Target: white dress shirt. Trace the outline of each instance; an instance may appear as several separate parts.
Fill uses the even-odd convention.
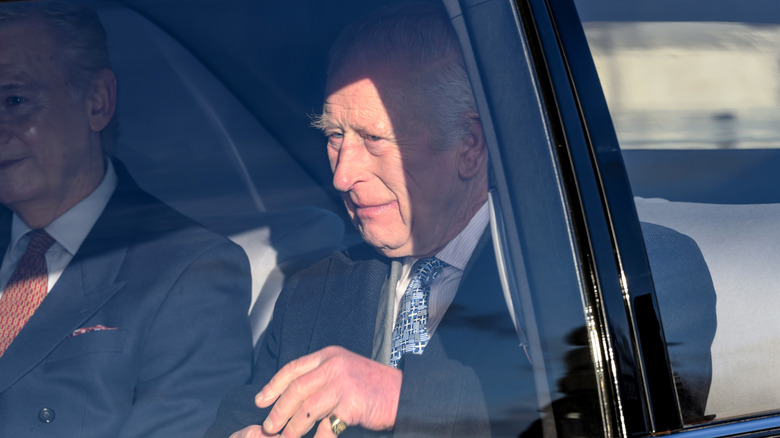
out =
[[[48,272],[48,293],[52,289],[66,267],[78,250],[108,203],[117,185],[117,177],[111,161],[108,160],[105,177],[91,194],[46,226],[44,230],[56,240],[45,254]],[[1,297],[16,266],[26,250],[30,237],[27,233],[32,230],[14,213],[12,222],[10,241],[0,268],[0,284],[4,288],[0,293]]]
[[[461,278],[474,250],[489,222],[489,212],[487,201],[476,213],[465,228],[438,253],[434,256],[447,264],[432,283],[428,303],[428,315],[427,330],[431,336],[442,319],[447,309],[455,297]],[[393,315],[397,317],[398,308],[402,297],[411,281],[412,267],[419,258],[409,257],[404,257],[401,278],[396,286],[395,303]]]

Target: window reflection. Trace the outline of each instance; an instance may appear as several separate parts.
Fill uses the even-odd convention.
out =
[[[776,172],[780,157],[780,45],[780,25],[776,24],[780,7],[763,4],[761,16],[740,14],[738,22],[727,22],[737,3],[724,1],[708,4],[707,9],[679,11],[669,4],[653,3],[653,8],[635,7],[630,14],[611,22],[623,11],[594,13],[584,1],[578,4],[581,14],[593,21],[583,24],[623,154],[643,231],[674,374],[699,380],[706,365],[692,365],[711,355],[711,384],[707,390],[704,417],[685,417],[686,423],[751,415],[780,409],[780,350],[780,331],[776,327],[775,309],[779,308],[776,268],[780,262],[780,235],[777,231],[780,203]],[[671,244],[658,244],[653,227],[660,225],[680,234],[680,240]],[[678,380],[678,397],[684,412],[687,395]],[[688,245],[700,255],[676,258]],[[709,288],[715,295],[701,294],[699,299],[693,292]],[[689,341],[708,337],[711,346]],[[703,16],[718,17],[718,21],[695,21]],[[670,287],[669,280],[675,277],[685,281]]]
[[[622,148],[706,149],[719,148],[780,148],[780,97],[780,26],[763,24],[708,22],[587,22],[585,28],[591,50]]]

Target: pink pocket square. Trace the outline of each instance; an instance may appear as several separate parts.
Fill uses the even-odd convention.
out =
[[[119,328],[115,327],[107,327],[103,325],[95,325],[97,326],[80,328],[73,331],[69,337],[74,337],[90,332],[95,331],[116,330]]]

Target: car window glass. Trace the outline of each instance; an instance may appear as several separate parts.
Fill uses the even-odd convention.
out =
[[[780,192],[776,170],[780,161],[780,9],[773,1],[712,1],[698,4],[671,1],[621,2],[580,0],[576,2],[620,144],[642,227],[674,374],[689,383],[677,386],[682,409],[689,395],[706,391],[707,401],[703,416],[685,417],[687,423],[780,410],[780,331],[775,313],[780,306],[777,267],[780,262],[780,234],[777,227],[780,210]],[[673,298],[678,304],[665,306]]]
[[[199,223],[239,244],[248,256],[252,272],[251,324],[255,343],[261,344],[283,281],[336,250],[344,250],[362,241],[344,210],[344,201],[334,189],[326,151],[327,139],[310,124],[322,110],[328,48],[345,25],[376,8],[395,1],[288,2],[247,0],[213,1],[165,1],[129,0],[93,3],[107,32],[111,64],[118,81],[117,116],[120,124],[115,154],[143,190]],[[464,399],[478,410],[463,413],[464,420],[488,411],[494,436],[542,436],[556,430],[565,437],[572,430],[592,437],[603,432],[588,327],[581,297],[580,275],[563,212],[553,211],[554,220],[545,216],[544,206],[536,206],[533,214],[547,222],[562,223],[560,236],[537,238],[536,251],[545,253],[547,277],[557,276],[566,287],[550,292],[544,283],[533,291],[540,312],[529,299],[508,304],[500,287],[493,246],[502,245],[501,238],[479,240],[478,250],[488,255],[463,267],[475,277],[467,286],[473,290],[495,292],[491,297],[459,295],[436,330],[443,335],[432,347],[441,348],[459,371],[462,367],[478,369],[464,388]],[[528,142],[529,155],[549,153],[546,142]],[[512,13],[504,13],[509,33],[518,34]],[[559,181],[551,177],[545,183],[551,192],[560,192]],[[526,282],[525,272],[516,272],[510,281]],[[473,24],[486,33],[491,20]],[[563,243],[563,253],[551,250],[553,241]],[[444,367],[435,377],[446,381],[450,375]],[[539,108],[537,100],[526,101],[528,108]],[[517,314],[521,312],[537,316],[538,322]],[[560,256],[567,260],[566,268],[555,262]],[[529,342],[526,333],[532,332],[536,339]],[[501,227],[520,227],[512,222]],[[503,208],[514,209],[509,201]]]

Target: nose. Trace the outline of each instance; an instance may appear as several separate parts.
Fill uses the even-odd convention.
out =
[[[348,192],[359,182],[365,179],[367,164],[365,157],[365,149],[360,138],[356,136],[345,136],[342,144],[340,148],[335,154],[335,163],[332,162],[333,166],[333,184],[336,189],[341,192]]]

